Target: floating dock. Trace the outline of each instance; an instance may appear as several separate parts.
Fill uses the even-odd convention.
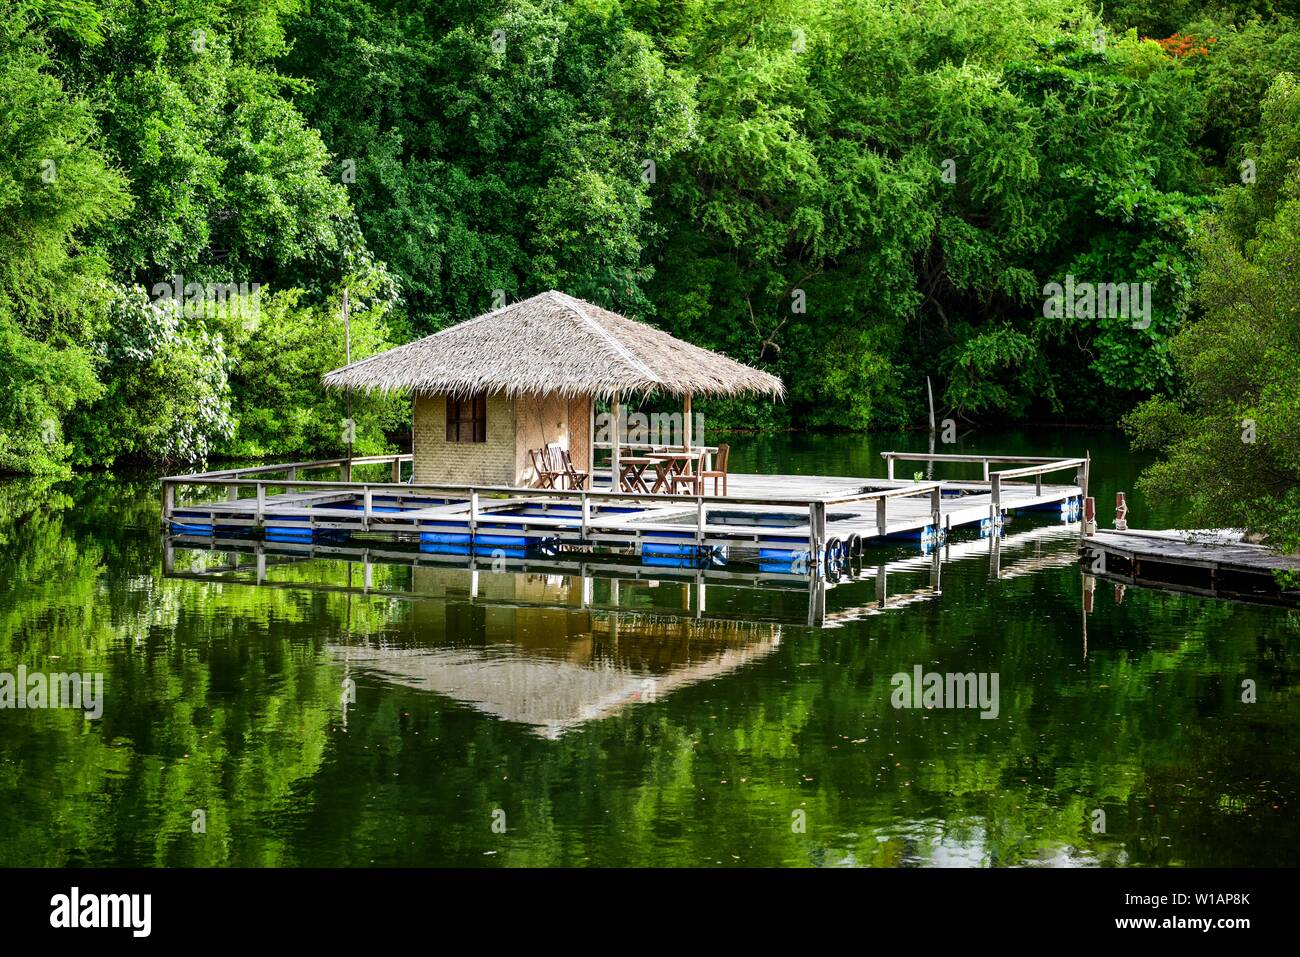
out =
[[[162,478],[162,520],[167,531],[194,536],[243,535],[272,541],[309,542],[365,535],[418,541],[422,550],[467,554],[557,553],[561,550],[623,550],[666,565],[750,561],[770,570],[819,573],[856,555],[869,543],[907,538],[931,545],[943,542],[951,530],[968,527],[996,533],[1009,512],[1046,511],[1065,521],[1078,520],[1087,486],[1088,459],[886,452],[887,478],[731,474],[728,495],[666,495],[612,490],[608,473],[596,473],[597,488],[585,490],[429,485],[400,480],[410,455],[289,463]],[[953,480],[895,479],[896,463],[979,466],[981,478]],[[387,480],[353,481],[359,468],[380,472]],[[339,471],[339,481],[304,478],[306,472]]]
[[[1293,606],[1300,603],[1300,590],[1285,581],[1285,572],[1300,576],[1300,557],[1282,555],[1263,546],[1244,542],[1240,533],[1221,531],[1098,530],[1084,537],[1080,550],[1086,572],[1119,583],[1242,601]]]

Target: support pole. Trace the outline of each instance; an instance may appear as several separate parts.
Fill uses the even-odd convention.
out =
[[[352,482],[352,465],[354,434],[352,395],[350,387],[345,392],[347,421],[346,426],[347,448],[347,459],[343,475],[343,481]],[[350,330],[350,309],[349,290],[345,286],[342,297],[342,314],[345,338],[345,365],[351,365]]]
[[[175,486],[165,480],[161,487],[161,492],[162,522],[165,528],[168,526],[174,508],[175,500]]]
[[[615,391],[611,404],[612,427],[611,444],[611,490],[616,491],[621,491],[620,470],[621,422],[621,394]]]
[[[596,426],[596,398],[593,394],[589,399],[588,408],[589,425],[588,430],[587,459],[588,488],[595,489],[595,454]]]
[[[689,392],[685,397],[683,403],[683,450],[689,452],[692,445],[692,396]]]

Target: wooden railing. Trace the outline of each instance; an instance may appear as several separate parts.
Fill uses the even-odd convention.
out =
[[[936,481],[916,481],[888,488],[863,488],[850,494],[824,497],[757,495],[705,495],[701,486],[697,494],[648,494],[609,489],[541,489],[491,485],[475,486],[401,481],[402,465],[413,460],[410,455],[386,455],[253,466],[162,478],[162,521],[171,522],[177,509],[177,490],[201,488],[224,488],[226,504],[247,502],[257,525],[263,525],[269,489],[283,489],[287,494],[331,492],[361,496],[362,529],[369,529],[373,520],[392,529],[401,521],[400,513],[374,513],[374,495],[392,498],[436,498],[469,505],[464,517],[471,535],[476,534],[481,520],[492,521],[492,513],[481,510],[485,497],[496,501],[527,500],[573,501],[579,504],[581,539],[587,540],[593,521],[593,505],[625,503],[675,503],[695,508],[695,543],[704,545],[710,510],[723,506],[784,506],[808,511],[810,553],[818,555],[827,541],[827,506],[868,506],[874,502],[876,532],[887,535],[890,500],[929,495],[933,529],[940,531],[943,491],[954,486],[969,491],[969,484]],[[1085,496],[1089,459],[1010,456],[980,456],[886,452],[885,456],[892,477],[894,461],[930,461],[982,463],[991,494],[989,515],[996,524],[1000,515],[1003,482],[1034,477],[1036,494],[1042,494],[1043,475],[1077,468]],[[388,465],[392,481],[351,482],[351,471],[359,466]],[[302,479],[303,473],[337,468],[345,476],[338,482]],[[1027,463],[1018,468],[990,472],[989,463]],[[541,518],[533,524],[573,524],[571,519]],[[202,509],[203,499],[179,507]]]
[[[1001,509],[1001,494],[1004,481],[1033,477],[1035,481],[1035,494],[1042,495],[1043,475],[1073,469],[1076,473],[1074,484],[1081,488],[1082,496],[1086,499],[1090,467],[1090,456],[1083,458],[1067,458],[1036,456],[999,456],[934,453],[903,453],[890,451],[881,453],[887,464],[887,476],[894,480],[895,462],[900,461],[982,464],[983,481],[990,484],[990,518],[996,522]],[[1024,464],[1019,468],[990,471],[990,464]]]
[[[169,523],[178,508],[202,509],[203,499],[177,504],[177,490],[197,488],[224,488],[226,502],[248,501],[259,525],[264,521],[268,489],[282,489],[291,493],[333,492],[361,494],[363,525],[368,528],[376,514],[373,510],[373,496],[439,498],[469,504],[465,518],[471,535],[475,534],[481,521],[492,521],[491,513],[482,512],[483,500],[537,499],[576,501],[580,507],[581,538],[586,539],[591,525],[593,504],[677,503],[694,507],[696,544],[704,544],[709,511],[720,506],[786,506],[808,511],[810,551],[817,555],[826,541],[826,506],[863,505],[875,501],[877,530],[886,533],[888,500],[929,494],[934,525],[938,525],[943,482],[931,482],[886,489],[864,489],[857,493],[825,498],[763,495],[647,494],[615,490],[522,488],[513,486],[302,480],[301,472],[346,467],[346,459],[334,459],[169,476],[162,478],[162,521]],[[353,458],[352,466],[391,463],[395,472],[410,455]],[[394,513],[384,513],[380,518],[392,522]]]

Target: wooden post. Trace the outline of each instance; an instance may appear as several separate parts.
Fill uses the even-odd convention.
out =
[[[479,502],[478,492],[475,490],[470,490],[470,506],[469,525],[471,540],[475,537],[478,518]]]
[[[621,414],[621,395],[616,392],[613,397],[611,404],[612,427],[611,442],[611,490],[616,491],[621,490],[620,473]]]
[[[589,418],[587,458],[588,487],[595,489],[595,454],[596,424],[596,398],[593,394],[590,398],[588,412]]]
[[[1081,492],[1084,502],[1084,516],[1081,525],[1081,539],[1095,532],[1095,502],[1088,496],[1090,472],[1090,449],[1085,454],[1085,459],[1082,469],[1082,479]],[[1092,522],[1092,530],[1088,531],[1090,518]]]
[[[692,445],[692,396],[689,392],[685,397],[683,403],[683,450],[689,452]]]
[[[581,538],[586,542],[589,538],[589,527],[591,515],[590,504],[590,500],[586,491],[583,491],[581,498]]]
[[[401,461],[400,456],[395,455],[392,460],[391,469],[391,482],[394,484],[400,484],[401,480]]]
[[[893,480],[895,477],[895,463],[893,455],[890,453],[886,453],[887,467],[887,476],[889,480]]]
[[[936,486],[931,493],[932,527],[936,542],[939,536],[942,507],[942,486]]]
[[[996,534],[996,530],[1000,516],[1001,474],[994,473],[991,477],[990,530],[991,534]]]
[[[363,488],[363,526],[368,532],[372,511],[372,491],[368,485]]]
[[[887,498],[881,497],[876,500],[876,515],[878,535],[883,538],[887,533]]]
[[[354,427],[351,388],[345,391],[347,419],[346,425],[347,449],[347,460],[344,472],[344,482],[351,482],[354,435]],[[345,338],[345,366],[351,364],[350,334],[350,309],[349,290],[345,286],[342,296],[342,315]]]
[[[259,481],[256,486],[256,519],[258,527],[262,527],[264,523],[265,495],[265,486]]]
[[[700,493],[697,497],[697,519],[696,540],[697,554],[702,551],[705,541],[706,507],[703,495],[702,484],[700,485]]]
[[[811,573],[815,575],[820,574],[820,559],[826,531],[825,503],[820,501],[810,501],[809,506],[809,566]]]
[[[982,461],[982,480],[988,483],[990,475],[989,462],[987,458]]]
[[[161,486],[161,504],[162,512],[161,516],[164,527],[168,526],[175,504],[175,487],[171,483],[164,480]]]
[[[227,488],[227,500],[230,502],[234,502],[238,501],[239,494],[239,486],[231,484]]]

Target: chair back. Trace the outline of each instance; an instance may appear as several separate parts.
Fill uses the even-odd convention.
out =
[[[726,474],[728,471],[728,463],[730,448],[729,444],[719,444],[716,460],[714,464],[714,470]]]

